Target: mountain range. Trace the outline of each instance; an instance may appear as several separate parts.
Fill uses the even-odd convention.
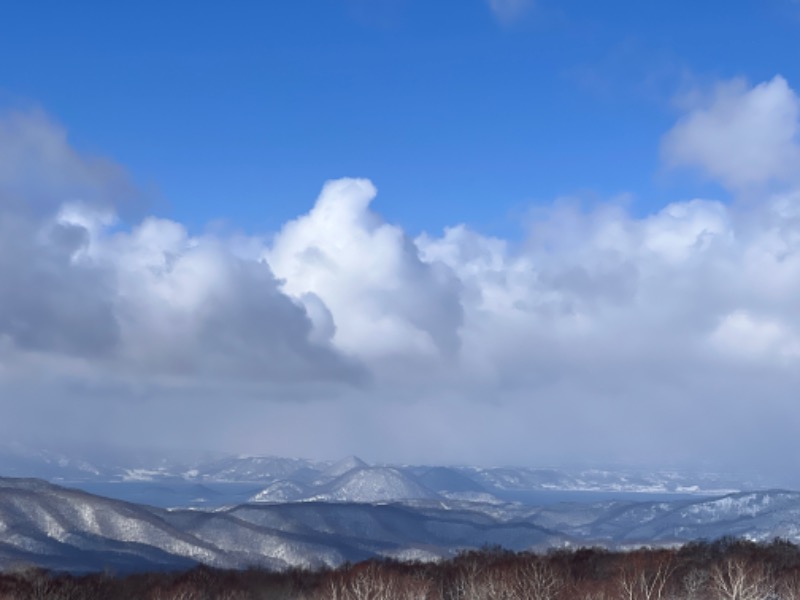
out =
[[[0,454],[0,475],[34,475],[39,478],[0,477],[0,569],[29,564],[67,571],[180,569],[199,564],[230,568],[256,566],[274,569],[329,566],[374,557],[432,560],[489,544],[517,550],[600,544],[609,547],[674,544],[731,535],[762,541],[777,537],[800,543],[800,493],[780,490],[760,491],[754,488],[761,482],[716,474],[666,471],[644,474],[620,470],[453,466],[371,465],[355,456],[336,461],[244,456],[180,463],[158,459],[121,461],[109,456],[107,464],[38,451],[26,452],[15,449]]]
[[[520,467],[435,466],[386,464],[369,464],[356,457],[348,457],[337,462],[261,456],[235,456],[183,462],[154,458],[109,457],[105,462],[38,450],[0,448],[0,476],[34,477],[121,499],[156,504],[164,507],[187,506],[219,506],[247,501],[270,502],[323,501],[332,502],[374,502],[416,499],[455,499],[487,503],[552,501],[546,496],[558,493],[562,499],[569,493],[676,495],[718,495],[731,492],[776,487],[776,481],[736,475],[676,471],[637,472],[629,469],[567,469]]]
[[[33,479],[0,478],[0,569],[29,565],[79,572],[107,569],[125,571],[185,568],[198,563],[227,568],[264,567],[274,569],[329,566],[376,557],[428,560],[451,556],[462,550],[490,545],[520,550],[600,544],[614,548],[644,545],[672,545],[694,540],[733,535],[759,541],[779,537],[800,543],[800,493],[785,491],[740,492],[719,497],[666,501],[612,501],[529,506],[517,503],[494,504],[434,499],[387,503],[360,503],[312,501],[285,503],[249,503],[211,510],[160,508],[111,499]]]

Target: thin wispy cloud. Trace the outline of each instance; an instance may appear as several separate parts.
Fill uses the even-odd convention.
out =
[[[501,23],[508,24],[512,23],[523,17],[534,6],[534,0],[487,0],[489,6],[494,15]]]

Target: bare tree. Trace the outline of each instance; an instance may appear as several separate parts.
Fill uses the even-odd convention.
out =
[[[460,563],[456,573],[454,581],[450,584],[447,596],[447,600],[470,600],[474,598],[479,599],[486,597],[485,583],[486,577],[486,566],[481,558],[472,555],[467,561]]]
[[[650,553],[637,552],[629,556],[624,562],[619,574],[620,596],[626,600],[660,600],[666,597],[667,584],[675,568],[673,559],[671,554],[667,555],[661,553],[655,556]]]
[[[510,571],[506,584],[507,588],[507,597],[511,600],[554,600],[560,592],[564,586],[564,580],[554,567],[541,560],[537,559],[521,563],[517,562]]]
[[[373,563],[369,563],[365,565],[360,565],[349,572],[332,574],[324,585],[313,597],[328,600],[426,600],[433,599],[433,587],[430,581],[399,573]]]
[[[682,584],[685,600],[704,600],[707,596],[707,590],[710,577],[709,572],[705,569],[693,568],[684,575],[682,580]]]
[[[777,583],[778,597],[782,600],[800,600],[800,571],[793,569],[784,573],[783,573]]]
[[[718,600],[767,600],[775,596],[776,588],[775,581],[771,570],[763,564],[739,558],[729,557],[713,567],[710,574],[711,586]]]

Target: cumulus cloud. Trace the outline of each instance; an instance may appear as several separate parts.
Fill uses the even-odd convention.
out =
[[[782,427],[800,422],[792,391],[797,382],[800,321],[793,306],[800,291],[800,223],[795,219],[798,196],[769,198],[755,210],[704,200],[677,202],[646,218],[636,218],[617,208],[604,207],[588,213],[557,207],[538,221],[524,247],[515,249],[502,240],[486,238],[464,227],[451,228],[442,237],[418,239],[423,257],[442,261],[456,271],[464,289],[465,325],[462,330],[462,381],[474,396],[499,403],[495,417],[518,429],[514,414],[525,423],[531,454],[553,458],[553,452],[579,460],[598,455],[628,456],[633,448],[641,460],[692,462],[698,455],[740,466],[768,457],[777,461],[779,451],[773,435],[789,435]]]
[[[270,382],[324,379],[351,381],[359,377],[357,365],[341,356],[324,336],[312,335],[312,322],[303,306],[282,293],[268,264],[256,256],[239,255],[229,241],[208,236],[190,236],[179,223],[150,217],[126,229],[114,215],[129,186],[122,169],[107,161],[84,157],[68,145],[65,132],[40,114],[13,114],[0,124],[0,280],[0,335],[8,348],[27,356],[27,361],[48,360],[51,367],[73,368],[76,360],[90,361],[83,365],[91,376],[150,377],[161,376],[189,382],[207,378],[251,378]]]
[[[772,183],[797,183],[800,176],[800,100],[784,78],[777,76],[770,81],[751,87],[740,79],[718,84],[709,96],[696,95],[691,109],[664,138],[663,152],[668,165],[698,168],[710,177],[733,189]]]
[[[134,189],[122,168],[112,162],[101,157],[81,155],[70,146],[65,129],[53,122],[42,111],[13,112],[0,120],[0,208],[6,213],[13,210],[15,214],[32,214],[40,217],[56,209],[64,202],[81,200],[98,206],[110,206],[112,202],[118,208],[129,203],[134,195]]]
[[[72,263],[71,254],[76,251],[86,242],[87,237],[85,229],[64,225],[56,225],[46,233],[37,229],[36,225],[22,218],[0,213],[0,332],[0,336],[23,351],[59,352],[75,356],[98,356],[110,351],[117,344],[119,333],[112,311],[111,298],[107,292],[110,275],[106,270]]]
[[[462,323],[459,283],[451,271],[438,261],[423,261],[414,242],[398,227],[386,223],[368,208],[377,191],[368,180],[343,179],[326,184],[313,209],[306,215],[286,224],[264,256],[283,283],[282,289],[308,307],[309,314],[322,316],[315,325],[327,329],[334,327],[333,341],[336,346],[349,354],[365,359],[406,357],[427,360],[440,355],[454,356],[459,346],[458,330]],[[333,315],[332,322],[327,313],[315,308],[324,305]]]
[[[373,210],[376,188],[366,179],[328,181],[308,211],[269,236],[234,239],[188,233],[180,223],[151,216],[133,224],[114,221],[113,198],[50,195],[33,186],[37,211],[23,210],[26,185],[7,173],[0,212],[0,385],[35,408],[17,408],[16,423],[32,418],[24,412],[69,405],[86,423],[111,422],[118,438],[133,437],[146,426],[151,437],[173,441],[181,431],[203,432],[203,445],[301,455],[361,454],[385,460],[504,462],[607,461],[636,457],[651,464],[708,462],[730,466],[776,464],[783,460],[800,420],[796,399],[800,354],[800,193],[785,166],[795,144],[778,134],[762,105],[790,107],[796,96],[783,79],[749,88],[726,85],[703,107],[692,106],[665,139],[665,148],[735,189],[780,179],[781,187],[765,186],[757,203],[736,204],[698,198],[678,200],[647,216],[636,216],[611,203],[588,211],[558,203],[535,214],[524,239],[513,243],[461,225],[414,237]],[[752,122],[765,122],[771,132],[752,138],[770,160],[742,176],[726,135],[749,137]],[[69,172],[94,172],[70,149],[73,160],[46,158],[55,177],[101,191],[107,185]],[[701,145],[696,128],[709,137]]]

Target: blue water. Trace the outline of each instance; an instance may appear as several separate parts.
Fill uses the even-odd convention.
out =
[[[562,503],[580,503],[585,504],[612,501],[651,502],[674,501],[688,499],[701,499],[707,496],[692,494],[669,493],[629,492],[611,491],[607,492],[587,491],[508,491],[504,492],[493,492],[497,497],[510,502],[517,502],[531,506],[544,506]]]

